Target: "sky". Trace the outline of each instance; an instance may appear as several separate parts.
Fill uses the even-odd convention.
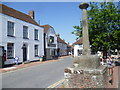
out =
[[[27,13],[31,10],[34,10],[35,14],[35,20],[37,23],[40,19],[40,25],[44,25],[48,24],[52,26],[54,28],[55,32],[60,34],[60,37],[66,41],[66,42],[73,43],[76,41],[76,36],[70,33],[73,31],[74,31],[74,30],[73,26],[75,25],[79,25],[80,23],[81,18],[82,14],[81,9],[80,11],[79,6],[80,2],[4,2],[2,3],[8,6],[17,10],[26,14],[29,14]]]

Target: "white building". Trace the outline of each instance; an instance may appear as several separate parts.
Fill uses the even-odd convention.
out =
[[[68,55],[67,52],[67,43],[63,40],[60,38],[59,34],[55,36],[57,36],[58,49],[58,56],[61,56]]]
[[[81,38],[78,40],[74,43],[73,42],[74,50],[74,57],[77,56],[83,55],[82,54],[83,46],[82,42],[82,38]]]
[[[57,57],[57,40],[56,33],[53,27],[49,25],[42,25],[42,26],[44,29],[44,46],[45,44],[44,48],[45,54],[44,52],[45,56],[45,60],[52,59],[58,58]]]
[[[30,11],[29,15],[27,15],[14,9],[13,9],[2,4],[0,4],[0,7],[2,7],[2,13],[0,9],[0,21],[1,19],[0,26],[0,46],[4,46],[4,47],[6,51],[6,58],[5,64],[12,64],[14,63],[14,59],[15,57],[19,57],[19,62],[24,62],[30,60],[28,61],[38,60],[39,58],[39,56],[43,56],[44,54],[44,49],[43,32],[43,28],[39,26],[40,25],[36,23],[34,19],[34,11]]]
[[[73,55],[74,49],[74,47],[68,43],[67,44],[67,55]]]

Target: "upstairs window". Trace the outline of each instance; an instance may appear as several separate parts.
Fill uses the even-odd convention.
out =
[[[24,39],[28,39],[28,27],[27,26],[23,26],[23,37]]]
[[[7,36],[14,36],[14,22],[12,22],[8,21],[7,24]]]
[[[38,30],[36,28],[34,31],[34,39],[37,40],[38,40]]]

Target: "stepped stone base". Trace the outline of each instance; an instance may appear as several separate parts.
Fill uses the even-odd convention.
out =
[[[64,75],[65,79],[64,86],[66,88],[106,88],[108,84],[108,78],[107,74],[108,76],[107,67],[105,66],[101,66],[99,63],[99,59],[96,59],[99,57],[95,56],[92,56],[92,55],[90,56],[84,56],[75,58],[74,63],[74,67],[69,67],[64,70]]]
[[[100,65],[100,60],[99,56],[95,55],[80,55],[82,56],[78,56],[74,58],[74,64],[78,64],[77,68],[78,67],[82,68],[86,68],[97,69]]]
[[[90,70],[92,69],[87,69],[73,68],[66,68],[65,71],[64,76],[65,74],[65,88],[106,88],[108,83],[107,68],[103,66],[101,66],[97,69],[94,69]]]

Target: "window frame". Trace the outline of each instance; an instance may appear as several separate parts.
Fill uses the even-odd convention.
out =
[[[28,35],[29,37],[28,32],[28,26],[23,26],[23,39],[29,39],[29,38]],[[26,28],[26,29],[25,30],[25,28]]]
[[[14,37],[15,35],[15,29],[14,31],[15,26],[14,22],[10,21],[7,21],[7,36]]]
[[[38,29],[34,29],[34,40],[38,40],[39,42],[39,30]],[[36,33],[37,30],[37,35]]]
[[[34,55],[35,57],[39,57],[39,45],[34,45]],[[36,51],[36,49],[38,50]],[[37,48],[36,47],[37,46]],[[37,52],[37,53],[36,53]]]
[[[14,57],[14,43],[7,43],[7,55],[7,59],[13,59]],[[11,55],[13,56],[8,55],[9,54],[11,53],[12,52],[12,54]],[[12,48],[11,52],[10,50],[8,49],[11,49]],[[9,48],[8,46],[9,44]]]

